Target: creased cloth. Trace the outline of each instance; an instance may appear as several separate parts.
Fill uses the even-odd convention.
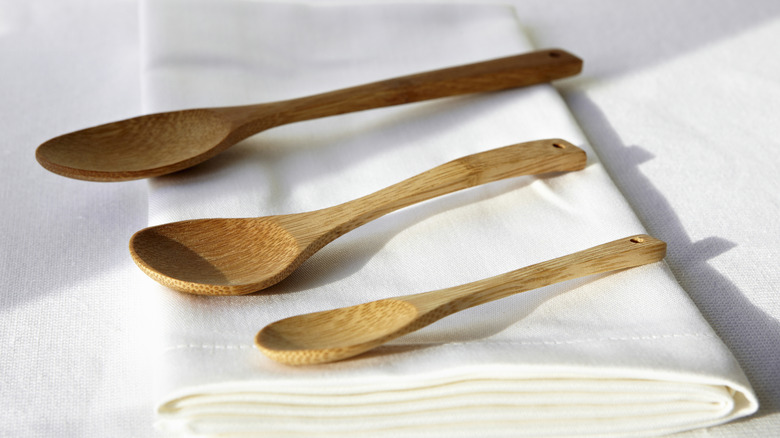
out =
[[[524,141],[560,136],[587,150],[589,166],[580,172],[515,178],[462,191],[391,213],[332,242],[279,284],[257,294],[237,297],[202,297],[173,292],[139,274],[139,287],[158,289],[149,317],[159,336],[159,426],[165,430],[197,435],[316,436],[647,436],[717,425],[755,412],[757,401],[736,360],[712,331],[663,262],[540,289],[463,311],[364,356],[338,363],[307,367],[288,367],[269,360],[251,345],[256,332],[268,323],[288,316],[467,283],[644,231],[551,84],[522,89],[437,100],[298,123],[268,130],[189,170],[149,180],[150,225],[193,218],[258,216],[314,210],[354,199],[461,156]],[[512,8],[498,5],[420,4],[325,6],[247,1],[155,1],[142,2],[143,82],[145,112],[208,106],[225,106],[289,99],[401,75],[533,51]]]

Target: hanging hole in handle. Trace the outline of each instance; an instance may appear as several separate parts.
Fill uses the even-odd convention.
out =
[[[561,54],[558,52],[552,51],[548,53],[548,56],[552,58],[557,58],[561,57]]]
[[[640,237],[635,237],[630,239],[630,242],[635,243],[643,243],[644,241],[644,239]]]
[[[552,146],[559,149],[564,149],[567,147],[563,144],[559,143],[553,143]]]

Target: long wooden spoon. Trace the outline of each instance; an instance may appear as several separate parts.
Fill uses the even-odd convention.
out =
[[[56,137],[40,145],[36,152],[36,158],[43,167],[55,173],[71,178],[94,181],[122,181],[157,176],[185,169],[209,159],[245,138],[267,129],[290,123],[358,111],[457,95],[498,90],[531,85],[571,76],[581,72],[582,60],[560,49],[550,49],[392,79],[297,99],[245,106],[195,109],[152,114],[97,126]]]
[[[275,284],[286,277],[304,261],[328,243],[347,232],[392,211],[438,196],[470,187],[515,176],[582,169],[586,162],[586,152],[563,140],[550,139],[512,145],[456,159],[369,195],[325,209],[295,214],[239,219],[205,219],[182,221],[146,228],[134,234],[130,241],[130,251],[135,262],[146,274],[166,286],[185,292],[207,295],[237,295],[253,292]]]
[[[478,281],[435,291],[380,300],[354,306],[295,316],[269,324],[256,335],[255,344],[261,351],[274,360],[291,365],[304,365],[331,362],[351,357],[372,349],[391,340],[424,327],[442,318],[465,309],[519,293],[564,281],[599,273],[638,266],[658,261],[665,256],[666,246],[664,242],[646,235],[628,237],[558,258]]]

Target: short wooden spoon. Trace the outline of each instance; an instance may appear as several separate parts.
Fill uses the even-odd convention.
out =
[[[256,335],[255,344],[261,351],[274,360],[291,365],[305,365],[331,362],[351,357],[372,349],[391,340],[424,327],[455,312],[522,292],[589,275],[647,264],[661,260],[666,253],[666,243],[646,235],[628,237],[558,258],[478,281],[441,290],[381,300],[343,308],[295,316],[269,324]]]
[[[208,295],[237,295],[253,292],[275,284],[286,277],[304,261],[328,243],[347,232],[392,211],[438,196],[470,187],[515,176],[582,169],[586,162],[585,152],[564,140],[550,139],[518,144],[463,157],[444,164],[374,193],[339,205],[320,210],[294,214],[242,219],[204,219],[176,222],[143,229],[133,235],[130,241],[130,251],[135,262],[145,273],[160,283],[183,292]]]
[[[493,91],[536,84],[575,75],[581,70],[582,60],[562,50],[551,49],[402,77],[292,100],[244,106],[195,109],[152,114],[97,126],[56,137],[40,145],[36,152],[36,158],[43,167],[55,173],[71,178],[95,181],[123,181],[157,176],[185,169],[209,159],[245,138],[267,129],[290,123],[358,111],[469,93]]]

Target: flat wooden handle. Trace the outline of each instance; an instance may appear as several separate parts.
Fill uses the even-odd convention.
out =
[[[329,216],[329,224],[337,223],[338,235],[343,234],[368,222],[398,209],[446,194],[471,187],[516,176],[538,174],[560,171],[570,171],[584,169],[587,159],[583,150],[562,139],[546,139],[512,145],[467,156],[451,161],[369,195],[321,211]]]
[[[280,102],[279,122],[288,123],[364,110],[471,93],[493,91],[542,83],[578,74],[582,68],[583,60],[561,49],[548,49],[529,53],[400,77],[297,99]]]
[[[586,276],[648,264],[662,260],[666,253],[666,243],[647,235],[636,235],[627,237],[554,259],[486,279],[434,292],[412,295],[401,298],[414,304],[424,312],[429,312],[434,319],[427,322],[429,324],[449,314],[471,307],[519,293]]]

